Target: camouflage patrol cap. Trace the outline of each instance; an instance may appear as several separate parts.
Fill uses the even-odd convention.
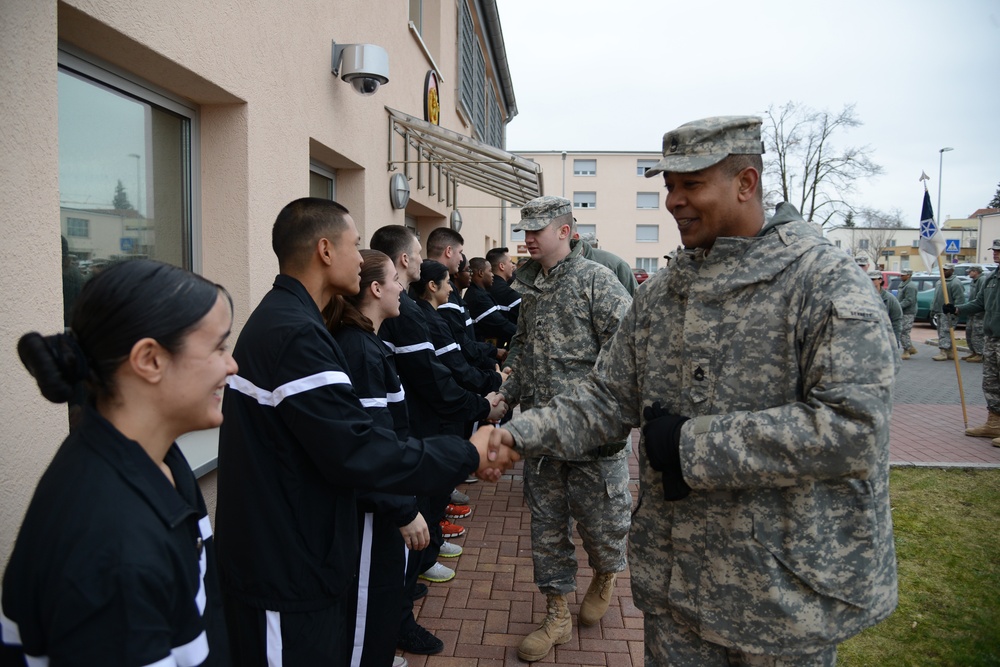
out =
[[[732,154],[746,154],[759,155],[764,153],[760,129],[762,120],[754,116],[719,116],[692,121],[664,134],[662,146],[662,157],[656,165],[645,172],[647,178],[663,172],[694,172],[713,166]]]
[[[871,280],[878,279],[880,280],[883,279],[883,275],[881,271],[877,270],[870,270],[867,275]]]
[[[869,259],[866,255],[860,254],[854,257],[856,263],[860,266],[871,264]]]
[[[527,202],[521,209],[521,221],[513,227],[513,231],[537,231],[545,228],[556,218],[571,214],[573,206],[571,201],[562,197],[550,196],[542,196]]]
[[[1000,250],[1000,239],[994,239],[992,243],[991,250]]]
[[[979,265],[971,265],[967,267],[967,272],[971,272],[974,271],[980,273],[984,272],[983,271],[982,267]]]
[[[913,270],[908,268],[901,270],[901,276],[906,276],[911,275],[913,274]]]

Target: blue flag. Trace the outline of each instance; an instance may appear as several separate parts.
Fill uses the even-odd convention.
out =
[[[929,193],[925,187],[920,224],[920,230],[919,251],[923,261],[928,270],[932,269],[945,247],[945,241],[935,221]]]

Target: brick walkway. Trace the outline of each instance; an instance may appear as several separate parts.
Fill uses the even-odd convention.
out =
[[[405,654],[412,667],[498,667],[502,665],[526,665],[517,658],[516,649],[522,638],[536,627],[545,614],[545,600],[533,584],[528,510],[523,503],[520,465],[495,485],[480,483],[462,486],[475,510],[472,519],[459,522],[469,530],[465,537],[453,540],[464,547],[464,554],[445,563],[458,571],[455,579],[445,584],[430,584],[428,595],[416,605],[417,620],[445,642],[444,652],[430,657]],[[989,439],[965,437],[953,362],[931,362],[937,348],[925,342],[937,337],[935,331],[919,324],[914,331],[914,341],[921,352],[905,363],[898,376],[891,432],[891,459],[894,465],[956,465],[972,467],[1000,467],[1000,448],[992,447]],[[569,598],[574,625],[572,641],[557,648],[541,664],[613,667],[643,666],[642,615],[633,605],[627,571],[619,577],[611,607],[599,625],[580,629],[576,622],[580,601],[593,576],[578,540],[578,592]],[[981,389],[981,365],[961,363],[970,426],[985,422],[986,411]],[[637,497],[637,463],[634,453],[630,463],[633,498]],[[957,337],[964,338],[964,330],[957,330]]]

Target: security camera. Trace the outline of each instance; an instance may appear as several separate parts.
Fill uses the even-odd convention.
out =
[[[389,65],[387,52],[380,46],[369,44],[353,44],[339,45],[333,42],[332,73],[352,85],[355,91],[364,96],[374,95],[381,85],[388,82]]]

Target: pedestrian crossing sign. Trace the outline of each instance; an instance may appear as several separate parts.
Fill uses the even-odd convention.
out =
[[[960,250],[960,243],[959,239],[946,239],[945,250],[944,249],[945,254],[954,255],[959,254]]]

